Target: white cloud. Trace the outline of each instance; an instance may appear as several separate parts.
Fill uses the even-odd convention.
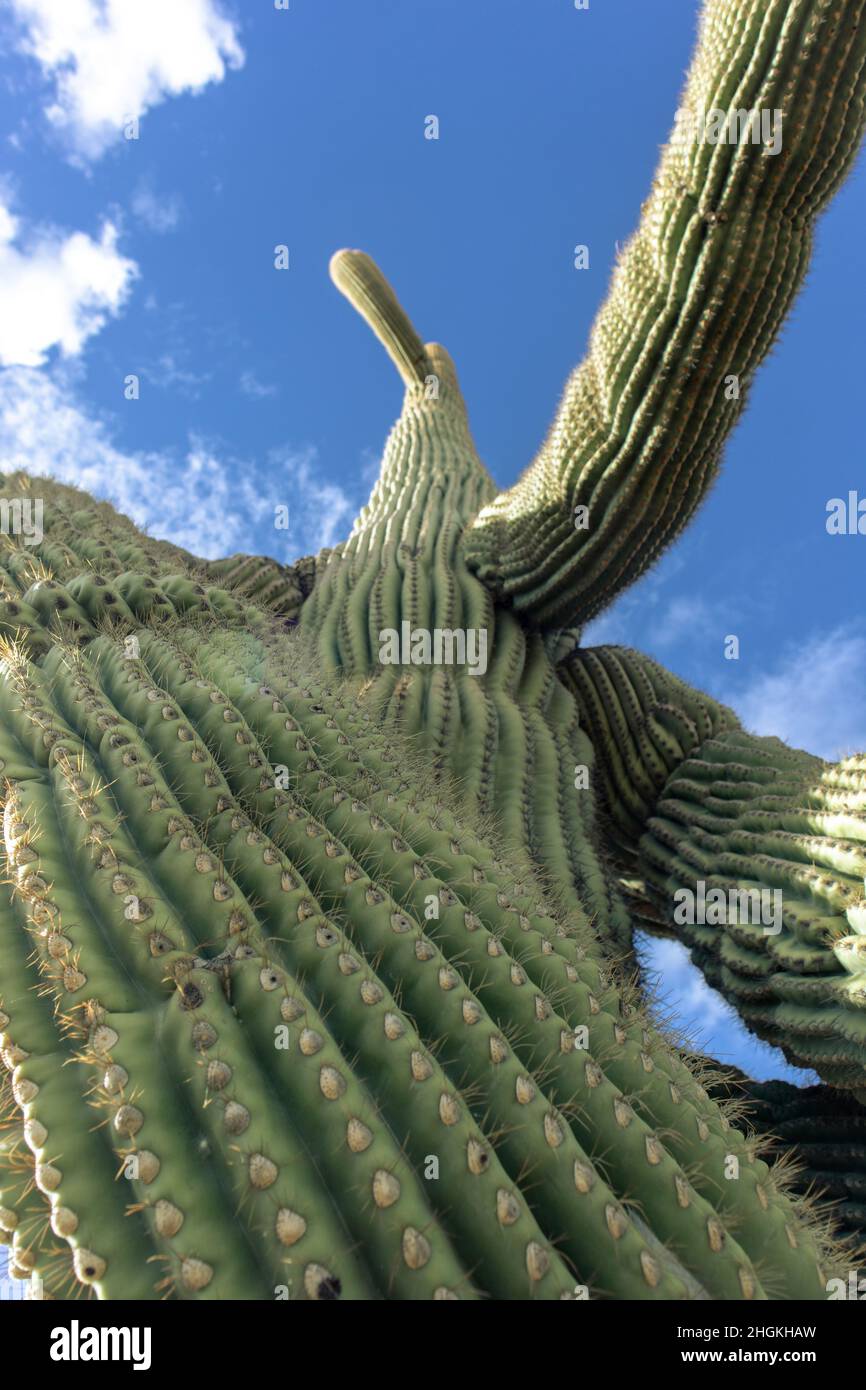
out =
[[[109,422],[91,415],[77,398],[67,375],[17,367],[0,372],[0,471],[23,469],[34,475],[50,475],[108,500],[152,534],[182,546],[203,557],[216,558],[238,551],[272,555],[283,562],[332,544],[346,532],[357,505],[339,486],[320,480],[314,450],[283,450],[271,457],[267,476],[248,460],[223,455],[201,438],[191,434],[186,451],[123,451],[113,443]],[[274,529],[275,507],[284,504],[289,506],[291,525],[288,531]]]
[[[665,591],[667,586],[685,567],[686,562],[682,547],[665,552],[658,563],[633,586],[619,595],[614,602],[588,624],[583,634],[582,645],[601,645],[646,646],[648,620],[652,622],[663,643],[672,633],[678,610],[678,600],[669,598]],[[659,616],[665,606],[672,617],[670,622]]]
[[[87,338],[99,330],[108,316],[118,312],[138,271],[135,263],[117,253],[117,228],[109,221],[104,222],[98,242],[82,232],[67,234],[44,228],[21,240],[17,221],[6,205],[0,202],[0,365],[38,366],[43,363],[50,348],[58,346],[65,356],[79,354]]]
[[[647,645],[652,648],[668,648],[680,642],[695,642],[696,635],[711,632],[714,619],[710,607],[702,598],[694,596],[680,596],[669,601],[662,613],[653,620],[649,628]]]
[[[369,493],[379,477],[382,464],[382,452],[381,447],[375,449],[368,447],[361,452],[361,460],[360,481]]]
[[[866,749],[866,628],[860,623],[817,635],[788,648],[775,669],[757,677],[743,689],[730,684],[719,697],[734,708],[746,728],[756,734],[778,736],[790,744],[832,760]]]
[[[180,218],[180,201],[175,195],[157,195],[147,183],[142,182],[135,191],[131,203],[133,214],[152,231],[161,234],[174,229],[177,225]]]
[[[240,389],[244,394],[256,399],[261,399],[274,396],[278,393],[278,388],[274,385],[261,382],[252,370],[244,370],[241,375],[239,382]]]
[[[724,606],[687,593],[668,598],[661,593],[662,585],[652,573],[586,629],[582,641],[584,647],[608,643],[639,647],[664,664],[674,661],[677,672],[734,709],[746,728],[754,734],[780,737],[792,747],[805,749],[830,760],[866,750],[866,621],[812,633],[806,640],[780,645],[776,654],[764,659],[764,670],[749,680],[744,663],[725,662],[725,676],[713,678],[701,673],[700,654],[716,643],[714,655],[718,656],[724,636],[733,630],[752,604],[751,596],[728,596]]]
[[[222,81],[228,68],[239,68],[245,59],[234,24],[222,14],[214,0],[69,0],[11,0],[22,27],[21,46],[54,82],[54,99],[45,111],[50,121],[68,137],[75,152],[84,159],[96,159],[121,135],[124,122],[145,112],[168,97],[188,91],[200,92],[208,83]]]
[[[140,374],[148,384],[161,389],[175,389],[185,396],[197,398],[199,394],[199,387],[211,379],[212,373],[208,371],[197,372],[184,365],[190,355],[180,347],[177,357],[174,353],[164,353],[157,359],[142,362]]]
[[[732,1023],[731,1011],[722,997],[707,985],[701,973],[692,963],[687,949],[680,942],[650,937],[642,939],[641,957],[645,967],[657,974],[662,1000],[676,1015],[687,1031],[697,1032],[700,1041],[706,1043],[708,1036],[706,1030],[715,1030],[723,1023]]]
[[[315,450],[309,449],[303,452],[273,451],[270,456],[271,465],[281,470],[285,479],[280,500],[290,506],[291,534],[295,543],[294,556],[316,553],[322,547],[332,547],[348,534],[355,516],[360,509],[360,499],[350,495],[340,486],[322,477]]]
[[[691,960],[687,949],[680,942],[657,938],[638,932],[637,937],[638,953],[647,983],[649,996],[654,1001],[654,1013],[694,1050],[705,1053],[724,1065],[736,1066],[755,1079],[779,1078],[801,1085],[809,1085],[818,1080],[814,1073],[789,1066],[780,1050],[760,1040],[748,1031],[734,1010],[717,991],[708,986],[701,973]]]

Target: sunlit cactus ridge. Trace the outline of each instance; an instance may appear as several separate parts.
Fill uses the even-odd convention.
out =
[[[812,222],[852,165],[864,123],[865,0],[710,0],[680,112],[733,105],[782,112],[782,144],[672,140],[545,446],[521,481],[501,495],[477,455],[451,356],[418,336],[375,264],[360,251],[338,252],[331,275],[381,339],[406,388],[371,497],[344,543],[291,565],[243,554],[213,563],[145,535],[107,504],[52,480],[7,474],[3,496],[43,506],[43,536],[8,535],[0,555],[0,741],[5,879],[0,888],[0,1043],[6,1070],[0,1150],[0,1228],[18,1278],[39,1274],[47,1297],[226,1299],[820,1299],[857,1258],[863,1224],[862,1101],[866,1096],[865,758],[834,765],[745,731],[734,713],[631,649],[580,646],[581,628],[649,567],[692,516],[807,267]],[[633,928],[679,938],[750,1029],[823,1078],[820,1089],[763,1089],[695,1054],[661,1024],[634,971]],[[709,891],[782,895],[778,930],[761,920],[682,921],[676,904]],[[473,634],[477,663],[406,659],[405,634]]]

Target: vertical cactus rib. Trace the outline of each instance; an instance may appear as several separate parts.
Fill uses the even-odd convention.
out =
[[[331,777],[323,779],[322,774],[328,765],[333,773],[333,764],[330,757],[326,763],[308,762],[309,755],[315,747],[317,740],[311,740],[310,733],[312,727],[325,724],[327,716],[321,715],[316,719],[313,712],[316,704],[314,693],[308,692],[309,703],[299,726],[304,728],[304,736],[298,739],[298,749],[295,755],[290,754],[291,740],[287,744],[282,756],[289,760],[292,768],[297,770],[299,778],[305,768],[312,788],[318,778],[319,790],[313,803],[332,837],[331,848],[336,856],[341,843],[338,836],[345,839],[363,806],[357,797],[349,798],[338,782],[334,784]],[[448,974],[457,971],[455,979],[466,972],[466,963],[472,956],[467,941],[473,946],[477,940],[480,949],[479,964],[485,975],[484,985],[485,991],[490,991],[493,982],[490,977],[491,956],[484,948],[485,936],[483,921],[479,919],[476,929],[481,928],[480,934],[467,938],[462,916],[465,912],[465,907],[455,909],[460,921],[456,925],[454,942],[457,954],[440,960],[438,973],[445,971],[446,984]],[[223,676],[224,688],[232,692],[236,699],[246,685],[248,692],[244,699],[244,710],[249,713],[251,703],[263,712],[256,721],[256,728],[260,739],[265,732],[273,742],[279,737],[284,721],[277,713],[276,709],[271,710],[272,702],[266,692],[254,692],[240,673],[235,680]],[[712,1192],[714,1200],[718,1201],[723,1184],[722,1176],[725,1164],[725,1157],[730,1151],[730,1140],[724,1149],[717,1153],[707,1143],[709,1131],[701,1116],[696,1114],[691,1122],[696,1124],[696,1143],[705,1150],[700,1156],[711,1175],[708,1186]],[[377,851],[373,844],[367,851],[353,839],[350,840],[358,862],[362,867],[367,860],[369,871],[375,876],[376,892],[386,891],[382,871],[388,835],[395,839],[396,829],[394,825],[389,829],[381,816],[372,818],[381,822],[382,851]],[[523,978],[525,970],[531,968],[527,956],[527,936],[519,935],[528,929],[524,927],[518,930],[520,964],[513,958],[509,961],[507,953],[502,961],[503,969],[512,971],[512,978],[505,988],[505,997],[508,1001],[508,1014],[514,1024],[518,1024],[521,1016],[519,1007],[516,1012],[512,996],[514,984]],[[304,863],[305,852],[311,856],[316,843],[316,837],[310,838],[310,828],[306,817],[299,818],[295,812],[289,818],[289,827],[292,831],[291,852]],[[445,1001],[439,991],[444,987],[440,982],[438,991],[434,986],[431,998],[436,1001],[432,1006],[435,1010],[435,1018],[444,1022],[448,1020],[447,1007],[453,1002],[454,1006],[469,1004],[470,1017],[475,1021],[484,1015],[475,1012],[476,1005],[447,990]],[[680,1120],[680,1128],[690,1107],[686,1104],[679,1116],[668,1114],[664,1106],[670,1107],[671,1099],[677,1091],[672,1085],[669,1098],[667,1085],[660,1076],[656,1091],[656,1107],[653,1121],[661,1119],[668,1124],[672,1118]],[[413,957],[410,949],[402,966],[398,962],[391,977],[402,981],[404,989],[412,990],[412,976],[417,968],[417,961],[413,969]],[[633,1055],[637,1072],[628,1073],[624,1056],[620,1058],[621,1074],[628,1084],[632,1083],[636,1075],[642,1078],[642,1088],[646,1088],[646,1051],[640,1061],[636,1048]],[[548,1046],[551,1054],[555,1048],[561,1051],[563,1035],[571,1039],[571,1033],[566,1029],[564,1035],[562,1023],[557,1024],[555,1014],[546,1012],[542,1015],[550,1019],[551,1041]],[[336,911],[341,900],[346,894],[345,886],[340,875],[338,858],[332,869],[334,876],[333,899],[328,898],[329,906]],[[813,1253],[810,1264],[808,1256],[808,1244],[806,1242],[803,1290],[806,1296],[815,1291],[815,1258]],[[429,1014],[423,995],[423,981],[421,981],[421,996],[411,992],[406,995],[416,1017],[422,1018]],[[765,1231],[763,1240],[752,1242],[765,1260],[773,1252],[773,1240]],[[532,1011],[526,1019],[532,1018],[536,1032],[540,1018],[537,1011],[541,997],[528,994],[525,998]],[[599,1131],[603,1131],[603,1114],[592,1112],[589,1134],[597,1143]],[[410,878],[394,885],[402,893],[392,904],[392,908],[403,902],[407,910],[411,905],[410,900],[405,897],[405,885],[412,882]],[[416,885],[416,909],[421,909],[430,885],[419,881]],[[422,960],[431,962],[435,968],[438,952],[430,950],[435,941],[423,947]],[[383,966],[398,948],[397,944],[392,943],[386,934],[386,954],[383,958]],[[744,1267],[743,1278],[746,1287],[754,1290],[759,1287],[753,1280],[753,1274]],[[466,1019],[458,1009],[450,1035],[454,1036],[461,1023],[465,1025]],[[760,1185],[760,1178],[766,1174],[765,1166],[760,1164],[761,1172],[755,1174],[759,1181],[755,1184],[753,1202],[758,1206],[757,1192]],[[787,1251],[791,1248],[784,1230],[784,1224],[781,1220],[777,1231]],[[589,1017],[586,996],[581,1001],[584,1018]],[[486,992],[483,996],[488,1012],[491,1004],[490,996]],[[427,974],[428,981],[433,983],[436,971],[430,969]],[[557,1070],[557,1064],[547,1059],[544,1066],[549,1070],[551,1065]],[[700,1215],[700,1208],[695,1197],[696,1207],[692,1214],[696,1217]],[[406,938],[405,944],[408,949],[412,947],[412,936]],[[297,694],[292,703],[293,710],[298,713]],[[524,1046],[519,1040],[515,1045],[520,1053],[524,1050]],[[609,1033],[604,1040],[606,1048],[611,1040]],[[590,997],[590,1003],[598,1013],[598,1006]],[[689,1163],[694,1163],[695,1155],[689,1153]],[[658,1153],[660,1163],[663,1149],[659,1144]],[[711,1161],[708,1154],[711,1149],[716,1157]],[[664,1181],[664,1170],[658,1175],[660,1181]],[[765,1198],[762,1214],[769,1204]],[[738,1220],[742,1222],[742,1213],[736,1212]],[[494,957],[503,955],[500,947]],[[587,1131],[583,1129],[583,1139],[587,1139]],[[363,882],[358,885],[358,893],[364,886]],[[676,1104],[681,1105],[681,1098],[677,1096]],[[203,649],[199,643],[198,652],[200,656]],[[501,911],[496,907],[496,914],[501,917]],[[711,1115],[713,1107],[705,1107]],[[619,1180],[624,1182],[624,1172]],[[590,1054],[587,1063],[593,1060]],[[681,1182],[685,1183],[685,1178],[681,1176]],[[622,1116],[627,1113],[623,1107]],[[711,1243],[707,1249],[714,1249]],[[668,1099],[662,1102],[663,1095]],[[296,722],[289,721],[294,727]],[[314,771],[318,765],[318,774]],[[331,792],[334,800],[331,804]],[[271,834],[277,834],[272,828]],[[283,842],[279,835],[278,842]],[[477,902],[472,907],[480,906]],[[331,745],[333,751],[333,735]],[[641,1128],[637,1125],[636,1132]],[[558,1029],[554,1036],[554,1029]]]
[[[443,1164],[450,1149],[457,1143],[454,1159],[463,1168],[467,1163],[467,1155],[478,1154],[479,1168],[467,1167],[467,1179],[472,1187],[478,1186],[475,1180],[481,1174],[490,1190],[508,1193],[514,1176],[522,1171],[526,1163],[526,1155],[520,1146],[510,1177],[499,1169],[499,1189],[495,1188],[494,1179],[498,1169],[498,1162],[492,1155],[483,1134],[472,1126],[468,1119],[458,1120],[460,1107],[456,1098],[448,1103],[455,1113],[443,1119],[443,1097],[451,1096],[452,1090],[444,1075],[440,1075],[439,1086],[424,1087],[419,1100],[426,1096],[434,1106],[428,1117],[425,1105],[416,1103],[410,1114],[397,1113],[394,1124],[401,1128],[411,1121],[411,1146],[421,1145],[417,1152],[417,1161],[422,1164],[428,1147],[442,1156]],[[520,1258],[509,1276],[509,1267],[502,1264],[502,1220],[503,1198],[489,1207],[495,1239],[487,1250],[481,1240],[477,1210],[472,1226],[472,1250],[479,1276],[484,1275],[489,1287],[518,1297],[532,1289],[532,1276],[527,1280],[526,1253],[532,1246],[532,1261],[540,1280],[543,1251],[545,1279],[542,1292],[550,1282],[558,1263],[541,1232],[536,1230],[534,1237],[527,1242],[523,1229],[528,1218],[517,1223],[521,1205],[513,1194],[506,1203],[508,1218],[506,1224],[511,1239],[517,1242]],[[304,954],[298,955],[301,943],[290,938],[293,966],[303,969],[308,979],[315,979],[330,959],[332,985],[322,994],[332,1009],[331,1018],[340,1023],[345,1005],[340,1002],[347,986],[339,979],[344,972],[342,961],[352,959],[351,952],[360,944],[369,946],[370,942],[343,941],[343,954],[335,962],[333,953],[340,944],[339,915],[327,918],[328,925],[313,932],[313,925],[317,919],[314,900],[308,896],[301,902],[306,912],[298,915],[311,924],[308,930],[309,945]],[[361,1010],[360,1021],[370,1027],[376,1015],[368,1011],[371,1005],[378,1005],[384,1012],[384,1036],[389,1038],[389,1027],[394,1033],[394,1042],[399,1041],[407,1053],[407,1072],[413,1075],[418,1070],[420,1080],[435,1079],[436,1068],[427,1050],[431,1037],[424,1040],[414,1036],[409,1025],[378,980],[371,983],[370,999],[363,999],[365,983],[361,980],[361,1002],[368,1007]],[[563,1154],[554,1155],[549,1147],[538,1150],[535,1163],[548,1157],[552,1164],[556,1158],[556,1167],[545,1180],[548,1203],[557,1215],[557,1221],[569,1224],[569,1212],[576,1200],[573,1176]],[[392,918],[400,922],[405,920],[396,902],[392,901],[388,907],[384,895],[357,867],[352,884],[352,895],[359,899],[356,911],[366,914],[370,905],[369,898],[381,898],[383,905],[381,910],[386,921],[389,911]],[[202,717],[202,710],[212,709],[211,696],[218,693],[214,687],[207,691],[207,682],[189,680],[185,692],[178,691],[189,713]],[[295,829],[296,837],[292,842],[294,861],[304,863],[307,848],[315,845],[316,838],[308,835],[309,819],[295,810],[289,824]],[[524,1073],[513,1064],[503,1066],[496,1074],[499,1092],[507,1097],[503,1124],[515,1107],[514,1092],[515,1081]],[[330,845],[339,890],[333,905],[337,910],[347,895],[345,876],[352,866],[339,860],[347,853],[332,839]],[[356,1045],[364,1033],[359,1023],[357,1004],[350,1004],[346,1016],[345,1038]],[[379,1102],[386,1112],[401,1104],[401,1095],[394,1095],[392,1088],[383,1088],[375,1072],[371,1072],[370,1083],[381,1088]],[[444,1020],[441,1011],[441,996],[437,990],[432,996],[438,1008],[433,1017],[433,1027],[440,1029]],[[448,999],[457,1006],[461,1029],[466,1030],[466,1019],[459,996]],[[638,1259],[635,1255],[631,1277],[638,1288],[643,1282]],[[569,1292],[574,1280],[566,1276],[553,1280],[563,1292]],[[325,940],[332,948],[332,955],[322,956],[322,943],[318,938],[323,930],[326,934]],[[625,1257],[632,1242],[626,1241],[616,1250],[617,1262]],[[232,780],[244,778],[244,762],[239,760]],[[464,998],[462,1004],[472,1003],[473,1009],[478,1008],[478,1016],[473,1015],[473,1022],[479,1021],[483,1012],[477,1004]],[[603,1201],[604,1189],[601,1184],[595,1194],[593,1206]],[[235,737],[230,731],[237,728],[237,722],[232,722],[223,737],[230,741]],[[260,777],[257,771],[255,776],[248,780],[248,785],[258,790]],[[148,642],[145,648],[146,655],[153,655],[156,644]],[[381,948],[373,937],[372,948],[374,955],[381,954]],[[223,765],[232,760],[230,750],[224,750]],[[363,1069],[365,1054],[363,1048],[356,1064]],[[586,1163],[579,1149],[572,1162]],[[493,1097],[493,1115],[503,1102]],[[465,1060],[459,1060],[459,1075],[465,1072]],[[619,1280],[630,1278],[626,1269],[620,1273]],[[325,866],[332,867],[332,857],[326,856]],[[266,837],[259,835],[256,840],[268,844]],[[516,1280],[513,1285],[503,1282],[510,1277]],[[477,1035],[481,1046],[482,1028]],[[413,956],[416,966],[421,957]],[[260,761],[261,754],[256,751],[255,758]],[[643,1248],[643,1241],[638,1241],[638,1249]],[[310,869],[318,869],[314,860]],[[381,1020],[379,1038],[383,1036]],[[177,667],[176,659],[169,665]],[[394,1047],[390,1051],[397,1052],[401,1049]],[[230,707],[227,712],[236,715]],[[411,939],[404,943],[411,946]],[[338,982],[336,991],[333,980]],[[421,1075],[429,1069],[429,1075]],[[427,954],[425,960],[433,959]]]

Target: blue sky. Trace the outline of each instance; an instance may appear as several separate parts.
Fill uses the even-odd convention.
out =
[[[605,291],[617,247],[630,235],[671,124],[695,32],[694,0],[595,0],[578,12],[570,0],[292,0],[287,11],[266,0],[149,0],[145,7],[98,1],[5,0],[0,86],[0,466],[47,471],[109,497],[151,531],[209,557],[241,550],[291,559],[342,537],[366,496],[386,432],[400,407],[401,385],[385,355],[329,282],[326,263],[340,245],[360,246],[380,261],[423,337],[444,342],[456,359],[480,452],[500,484],[510,484],[534,454]],[[636,644],[684,677],[733,704],[750,727],[831,757],[866,746],[866,623],[862,616],[864,538],[826,534],[826,502],[866,483],[862,447],[865,175],[861,164],[820,225],[811,277],[727,450],[720,479],[697,521],[659,566],[592,627],[586,640]],[[789,1074],[777,1054],[750,1039],[672,945],[649,950],[667,996],[710,1050],[760,1076]],[[740,636],[740,661],[723,660],[726,634]],[[573,247],[590,247],[590,269],[574,271]],[[273,529],[276,505],[289,505],[290,531]],[[274,269],[274,246],[288,245],[290,269]],[[124,379],[139,376],[139,400],[124,400]],[[423,138],[428,115],[439,117],[439,140]],[[123,123],[138,116],[138,139],[124,139]]]

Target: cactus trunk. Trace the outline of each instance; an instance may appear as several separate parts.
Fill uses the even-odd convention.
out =
[[[0,477],[6,492],[43,499],[45,538],[0,550],[0,743],[4,872],[0,888],[0,1053],[4,1062],[0,1226],[19,1276],[37,1271],[51,1297],[301,1300],[823,1299],[852,1248],[760,1131],[777,1122],[810,1170],[843,1194],[846,1232],[862,1222],[864,1058],[862,758],[834,766],[745,732],[734,714],[632,651],[580,648],[581,625],[651,564],[703,497],[740,406],[723,391],[726,374],[749,383],[804,275],[813,220],[851,164],[863,124],[866,0],[710,0],[685,99],[779,105],[787,122],[785,148],[669,146],[650,201],[541,457],[516,488],[500,496],[477,454],[449,353],[417,335],[382,275],[362,252],[338,253],[331,274],[381,339],[407,389],[372,496],[345,542],[292,565],[244,554],[209,563],[143,534],[106,504],[44,478]],[[749,1025],[834,1085],[818,1106],[743,1086],[669,1039],[633,970],[632,929],[641,924],[682,938]],[[700,887],[784,894],[779,932],[728,922],[680,923],[672,902]],[[573,512],[586,504],[591,525],[576,531]]]

